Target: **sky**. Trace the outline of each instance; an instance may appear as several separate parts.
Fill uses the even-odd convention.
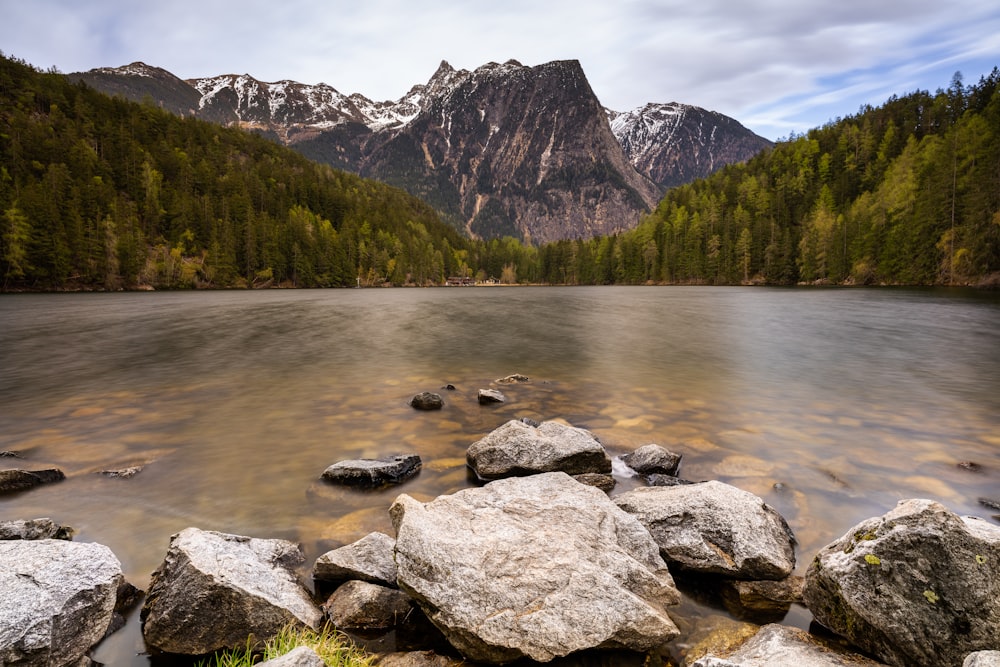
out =
[[[459,70],[512,59],[531,66],[564,59],[579,60],[596,95],[605,107],[624,112],[650,102],[682,102],[726,114],[762,136],[775,141],[856,113],[863,104],[880,105],[892,95],[949,87],[956,71],[971,85],[1000,65],[1000,3],[995,0],[496,0],[239,0],[0,0],[0,51],[40,67],[70,73],[140,61],[163,68],[182,78],[246,73],[267,82],[289,79],[308,84],[326,83],[345,94],[360,93],[376,101],[400,99],[414,84],[426,83],[443,59]]]

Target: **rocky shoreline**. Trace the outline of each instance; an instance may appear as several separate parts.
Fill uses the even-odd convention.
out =
[[[932,500],[911,499],[859,524],[811,557],[804,577],[795,576],[795,536],[783,517],[756,495],[719,481],[690,481],[679,477],[681,456],[652,443],[614,461],[592,433],[559,421],[511,420],[468,447],[467,464],[484,484],[422,502],[402,492],[387,509],[396,535],[376,533],[321,555],[311,566],[312,587],[298,573],[307,565],[299,546],[285,540],[253,538],[190,527],[174,535],[144,597],[125,581],[120,562],[107,546],[72,542],[72,530],[46,519],[0,522],[0,664],[87,665],[92,648],[121,625],[121,613],[142,599],[142,634],[150,650],[170,655],[201,656],[271,636],[289,624],[316,628],[326,623],[357,634],[393,632],[415,638],[414,652],[377,655],[380,665],[532,664],[603,650],[634,652],[647,663],[691,667],[871,665],[1000,666],[1000,528],[982,519],[958,516]],[[695,581],[746,623],[730,621],[682,650],[679,664],[663,651],[691,623],[676,613],[683,582]],[[382,486],[400,483],[420,469],[419,455],[403,452],[375,460],[337,462],[321,474],[326,484]],[[23,471],[5,471],[13,492],[60,480],[56,473]],[[649,484],[614,496],[612,470],[623,466]],[[810,632],[777,623],[794,604],[805,607],[815,620]]]

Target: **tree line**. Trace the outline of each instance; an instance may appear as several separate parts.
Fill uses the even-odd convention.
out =
[[[971,284],[1000,273],[1000,99],[998,70],[967,87],[957,74],[948,89],[910,94],[787,140],[748,161],[671,191],[635,229],[614,236],[562,241],[534,247],[513,239],[469,240],[444,223],[429,205],[397,189],[319,164],[252,133],[169,114],[155,107],[103,95],[54,71],[44,72],[0,53],[0,279],[3,290],[297,286],[440,285],[451,275],[513,283],[584,284],[704,283]]]

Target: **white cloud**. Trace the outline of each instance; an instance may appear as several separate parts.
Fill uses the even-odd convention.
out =
[[[569,58],[579,59],[602,103],[622,111],[650,101],[683,101],[726,113],[771,138],[819,125],[833,117],[854,113],[862,102],[880,104],[889,94],[947,85],[953,70],[962,69],[971,82],[1000,62],[1000,9],[978,0],[904,0],[900,2],[787,0],[625,0],[615,3],[593,0],[512,1],[370,0],[359,2],[184,0],[162,3],[127,0],[1,0],[0,46],[38,66],[74,71],[141,60],[187,77],[246,72],[267,81],[289,78],[309,83],[325,82],[346,93],[360,92],[376,99],[399,98],[414,84],[426,82],[443,58],[459,68],[473,68],[490,61],[516,59],[528,65]]]

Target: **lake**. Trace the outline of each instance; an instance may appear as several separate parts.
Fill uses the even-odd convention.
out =
[[[163,558],[171,535],[187,526],[301,542],[309,566],[319,554],[376,530],[393,533],[385,510],[400,491],[424,500],[474,485],[463,459],[468,445],[511,418],[558,419],[594,431],[614,457],[653,441],[683,455],[680,476],[692,480],[717,479],[758,494],[785,516],[797,536],[800,575],[815,552],[865,518],[883,514],[903,498],[934,498],[960,514],[993,516],[977,499],[1000,496],[1000,294],[957,290],[694,287],[469,288],[5,295],[0,298],[0,451],[15,451],[21,458],[0,458],[4,468],[61,468],[68,480],[0,499],[0,519],[48,517],[77,529],[76,540],[106,543],[122,561],[128,580],[143,589]],[[318,481],[323,469],[339,460],[417,452],[425,462],[420,475],[397,488],[372,492],[339,489]],[[148,665],[135,612],[127,627],[102,644],[95,658],[110,665]],[[476,392],[512,372],[528,375],[530,383],[501,387],[508,401],[498,406],[479,406]],[[417,412],[407,402],[420,391],[437,391],[447,402],[440,412]],[[142,465],[141,473],[124,480],[99,473]],[[808,612],[794,607],[786,623],[808,626]],[[688,600],[685,613],[719,613]],[[622,477],[617,490],[632,488],[638,481]]]

